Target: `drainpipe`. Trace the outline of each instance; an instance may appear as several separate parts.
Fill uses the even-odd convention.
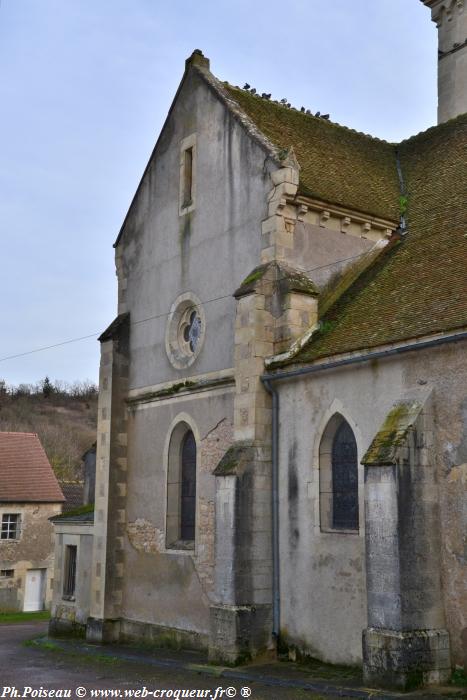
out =
[[[280,579],[279,562],[280,558],[279,551],[279,486],[278,457],[279,433],[278,427],[279,405],[279,396],[277,391],[272,385],[273,377],[262,378],[265,388],[272,397],[272,441],[271,450],[272,472],[272,565],[273,569],[272,586],[273,608],[273,619],[272,632],[277,642],[279,638],[280,626]]]
[[[403,211],[401,205],[399,232],[402,235],[406,235],[407,231],[407,224],[405,216],[405,209],[407,194],[403,172],[400,157],[399,149],[396,147],[396,166],[399,180],[401,200],[404,200],[404,204]]]
[[[261,381],[272,398],[272,534],[273,593],[273,635],[278,641],[280,629],[280,584],[279,565],[280,561],[279,546],[279,465],[278,458],[279,436],[279,397],[277,389],[273,387],[272,382],[289,379],[305,375],[365,362],[378,359],[383,359],[405,353],[431,348],[449,343],[467,340],[467,332],[462,331],[448,336],[443,336],[424,341],[415,342],[381,351],[371,351],[361,355],[355,355],[338,360],[300,368],[293,370],[280,371],[274,374],[266,374],[261,377]]]

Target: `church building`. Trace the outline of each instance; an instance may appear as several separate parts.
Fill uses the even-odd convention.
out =
[[[467,663],[467,11],[464,0],[423,0],[439,29],[439,124],[397,145],[365,135],[251,89],[222,82],[211,73],[209,60],[197,49],[187,60],[182,81],[115,244],[119,315],[102,335],[93,545],[89,561],[89,617],[83,626],[89,641],[136,641],[206,650],[214,663],[234,664],[279,650],[332,663],[363,665],[366,684],[399,686],[446,681],[453,666]],[[57,570],[54,597],[56,612],[64,590]]]

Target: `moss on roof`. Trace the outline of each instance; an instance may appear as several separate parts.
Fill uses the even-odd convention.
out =
[[[362,460],[362,464],[369,466],[385,466],[394,464],[397,460],[397,455],[399,448],[405,444],[410,429],[412,429],[422,409],[422,403],[415,401],[402,401],[393,406]]]
[[[90,503],[73,509],[53,517],[49,519],[53,522],[63,522],[68,521],[73,522],[80,521],[92,522],[94,519],[94,512],[95,508],[94,503]]]
[[[303,271],[281,262],[274,260],[257,266],[243,281],[240,286],[234,293],[235,298],[239,298],[253,292],[264,277],[268,275],[270,280],[276,283],[277,289],[282,295],[286,295],[291,292],[297,292],[305,295],[318,296],[319,292],[316,286],[313,282]]]
[[[250,444],[237,444],[230,447],[223,456],[213,472],[214,476],[222,476],[237,475],[244,469],[246,465],[254,459],[254,450]]]
[[[467,326],[467,113],[416,136],[399,146],[402,169],[406,183],[408,200],[407,211],[408,233],[402,240],[389,246],[368,270],[363,273],[324,315],[322,328],[292,361],[305,363],[323,357],[461,328]]]
[[[280,149],[287,149],[292,145],[301,168],[299,192],[332,203],[338,203],[356,210],[392,220],[398,220],[400,211],[399,200],[400,192],[396,161],[396,149],[394,145],[322,119],[262,98],[244,90],[224,84],[224,88],[269,140]]]

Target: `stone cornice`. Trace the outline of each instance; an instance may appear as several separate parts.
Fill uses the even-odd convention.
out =
[[[171,399],[189,394],[201,393],[223,387],[229,386],[234,384],[234,374],[232,369],[222,371],[194,377],[166,382],[153,386],[130,390],[126,403],[131,406],[144,403],[149,403]]]
[[[289,204],[295,206],[297,210],[297,217],[299,221],[318,224],[325,228],[332,228],[351,235],[363,237],[372,240],[378,240],[384,238],[389,238],[399,225],[399,221],[385,219],[349,209],[340,205],[330,204],[320,200],[301,195],[289,200]]]
[[[421,0],[425,5],[431,9],[432,15],[432,20],[436,22],[438,26],[441,26],[445,17],[446,17],[448,21],[451,21],[453,14],[456,10],[460,12],[464,10],[465,0]]]

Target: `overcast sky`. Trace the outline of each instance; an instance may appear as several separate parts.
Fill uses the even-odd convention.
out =
[[[1,358],[102,331],[116,315],[116,289],[112,246],[183,73],[185,59],[197,47],[211,59],[211,70],[222,79],[241,86],[245,81],[278,99],[286,97],[292,104],[331,113],[332,120],[390,140],[401,140],[436,123],[436,31],[428,10],[417,0],[171,0],[0,0],[0,114]],[[0,375],[10,383],[33,382],[45,376],[70,381],[98,377],[99,345],[95,337],[0,363]]]

